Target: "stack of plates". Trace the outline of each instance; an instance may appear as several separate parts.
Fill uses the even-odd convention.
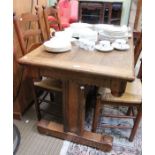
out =
[[[54,52],[58,53],[61,52],[65,52],[71,50],[71,45],[70,41],[62,39],[58,37],[54,37],[50,40],[45,42],[44,45],[45,50],[49,51],[50,52]]]
[[[93,29],[86,28],[88,29],[82,29],[79,31],[78,32],[79,38],[81,38],[96,42],[98,38],[98,33],[97,32],[92,30]]]
[[[92,30],[92,25],[87,23],[74,23],[70,24],[70,27],[65,29],[65,31],[71,31],[72,33],[72,37],[79,38],[88,39],[92,41],[97,41],[98,35],[98,33],[96,31]]]
[[[78,29],[87,28],[91,28],[93,26],[91,24],[85,23],[74,23],[70,24],[70,27],[73,28]]]
[[[90,28],[70,28],[72,27],[65,29],[66,33],[67,31],[70,32],[68,31],[72,32],[72,37],[77,38],[89,39],[89,40],[93,41],[97,41],[98,37],[98,33],[95,31],[94,31]]]
[[[55,33],[55,37],[65,40],[69,40],[70,41],[72,37],[73,33],[72,31],[58,31],[56,32]]]
[[[108,25],[104,26],[102,31],[99,32],[99,39],[104,40],[108,40],[112,42],[116,40],[117,39],[123,39],[128,40],[128,30],[127,26],[117,26],[111,25]]]
[[[98,32],[104,32],[102,31],[108,27],[110,26],[107,24],[94,24],[93,27],[94,30]]]

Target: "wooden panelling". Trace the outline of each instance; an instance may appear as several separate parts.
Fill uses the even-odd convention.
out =
[[[33,5],[33,0],[21,0],[23,1],[19,0],[13,0],[13,11],[15,11],[17,15],[21,15],[19,14],[26,12],[31,11],[32,3]]]
[[[22,13],[29,12],[33,12],[34,14],[35,10],[35,6],[37,5],[37,1],[38,1],[38,5],[40,6],[45,5],[47,5],[48,0],[13,0],[13,11],[15,11],[17,15],[20,15]]]

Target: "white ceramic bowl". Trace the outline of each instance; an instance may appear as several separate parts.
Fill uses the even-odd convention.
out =
[[[50,40],[45,42],[44,45],[45,50],[49,51],[50,52],[65,52],[70,50],[71,49],[71,45],[70,41],[68,41],[58,37],[54,37]]]
[[[69,40],[70,41],[72,37],[72,32],[70,31],[57,31],[59,32],[55,32],[55,37],[66,40]]]

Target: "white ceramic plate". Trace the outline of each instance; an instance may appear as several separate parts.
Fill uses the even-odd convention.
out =
[[[82,28],[88,28],[92,27],[92,25],[87,23],[82,23],[78,22],[80,23],[74,23],[70,24],[70,27],[73,28],[79,28],[77,29]]]
[[[111,33],[107,34],[103,31],[104,32],[100,32],[100,35],[102,35],[106,37],[118,39],[120,39],[124,37],[128,37],[128,33],[117,34]]]
[[[71,48],[71,43],[67,41],[66,43],[63,39],[63,43],[62,40],[57,39],[59,40],[55,39],[57,40],[52,40],[48,41],[47,40],[44,44],[45,51],[46,50],[50,52],[54,52],[57,53],[62,52],[66,52],[70,50]]]
[[[71,47],[61,48],[63,49],[57,49],[45,47],[45,50],[49,51],[47,52],[59,53],[66,52],[71,50]]]
[[[127,44],[122,44],[115,42],[112,44],[113,48],[114,48],[121,51],[125,51],[129,49],[131,47]]]
[[[111,46],[105,47],[99,44],[95,46],[95,49],[99,50],[97,51],[105,52],[109,52],[113,50],[113,47]]]
[[[127,32],[128,30],[128,29],[126,25],[120,26],[112,25],[110,25],[104,29],[106,32],[110,32],[117,33]]]

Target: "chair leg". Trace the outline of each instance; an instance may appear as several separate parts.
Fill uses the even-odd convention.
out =
[[[37,96],[35,91],[35,87],[33,85],[33,89],[34,88],[32,92],[33,92],[34,100],[35,107],[37,116],[37,119],[40,120],[41,118],[40,107]]]
[[[129,106],[127,112],[127,114],[125,115],[131,116],[132,114],[132,108],[133,107]]]
[[[132,142],[134,138],[139,125],[140,119],[141,121],[142,113],[142,106],[140,106],[138,110],[138,113],[134,122],[134,125],[131,131],[130,138],[129,136],[129,141],[131,141]]]
[[[96,104],[94,110],[94,115],[92,127],[92,132],[96,132],[98,121],[100,112],[101,98],[99,95],[97,98]]]
[[[53,101],[53,103],[55,98],[54,94],[55,93],[50,93],[50,101]]]

